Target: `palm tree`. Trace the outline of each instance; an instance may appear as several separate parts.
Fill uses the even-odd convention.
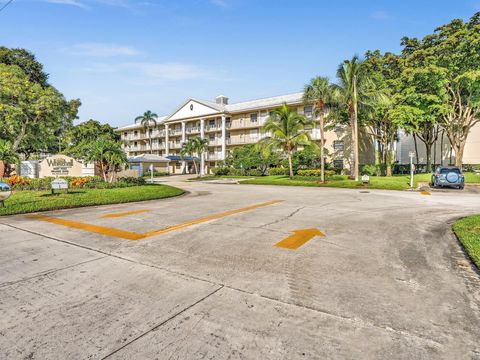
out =
[[[309,84],[305,85],[303,98],[306,104],[314,104],[315,109],[314,113],[319,115],[320,141],[320,160],[321,168],[320,175],[322,184],[325,180],[325,171],[324,148],[325,144],[324,131],[324,127],[326,108],[327,105],[333,101],[335,90],[330,83],[328,78],[326,77],[317,76],[311,80]]]
[[[193,162],[196,174],[200,176],[197,165],[195,159],[195,155],[201,156],[204,151],[208,151],[208,143],[209,143],[207,139],[203,139],[199,137],[194,138],[190,139],[182,145],[182,147],[180,151],[180,155],[183,160],[186,156],[190,156]]]
[[[152,141],[150,129],[152,127],[153,129],[157,127],[157,123],[158,115],[148,110],[142,115],[135,118],[135,123],[140,122],[146,132],[148,132],[149,143],[150,147],[150,152],[152,155],[153,151]]]
[[[298,145],[310,145],[311,143],[310,135],[304,130],[305,126],[313,126],[314,122],[309,120],[293,111],[284,103],[281,108],[274,110],[264,124],[262,130],[267,133],[271,133],[271,136],[262,140],[274,148],[279,148],[286,152],[288,158],[290,179],[293,177],[292,153]]]
[[[351,60],[346,60],[339,66],[337,71],[338,85],[335,87],[338,91],[338,102],[347,109],[349,116],[352,135],[353,164],[351,177],[358,182],[359,169],[358,120],[359,106],[367,104],[368,91],[367,89],[371,82],[364,62],[355,54]]]

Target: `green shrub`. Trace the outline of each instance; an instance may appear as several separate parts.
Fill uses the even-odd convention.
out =
[[[275,176],[276,175],[288,175],[289,170],[285,168],[270,168],[268,171],[269,175]]]
[[[300,176],[317,177],[321,176],[320,175],[320,170],[318,169],[301,169],[297,171],[297,175]]]
[[[213,167],[211,170],[214,175],[217,176],[222,176],[229,175],[230,173],[231,168],[227,167]]]
[[[251,170],[247,170],[246,173],[247,176],[262,176],[263,174],[261,170],[259,169],[249,169]]]
[[[122,185],[118,183],[125,183],[125,184],[138,186],[139,185],[145,185],[146,181],[143,177],[120,177],[122,178],[118,178],[116,183],[114,184],[119,184],[118,188],[119,187],[122,187]]]
[[[154,171],[153,174],[154,177],[159,177],[168,176],[169,174],[168,172],[160,171]],[[146,177],[151,177],[150,171],[146,172],[145,172],[143,176]]]
[[[338,173],[335,170],[331,169],[329,170],[325,170],[325,176],[326,178],[330,178],[336,175]]]
[[[368,164],[361,166],[360,173],[363,175],[367,175],[372,176],[376,174],[377,172],[377,166],[372,164]]]
[[[229,171],[228,175],[235,176],[244,176],[246,174],[246,170],[244,169],[240,169],[230,168]]]

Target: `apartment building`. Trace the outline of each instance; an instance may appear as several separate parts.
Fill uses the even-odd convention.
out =
[[[158,126],[154,129],[145,130],[140,124],[130,125],[117,129],[125,143],[124,149],[129,157],[151,152],[171,160],[170,173],[182,173],[191,172],[192,166],[179,157],[182,144],[191,138],[200,136],[209,140],[209,151],[201,155],[201,162],[200,171],[207,174],[211,168],[222,162],[235,147],[254,143],[269,135],[262,132],[262,127],[272,110],[286,104],[295,111],[309,118],[313,118],[313,107],[303,103],[303,92],[279,96],[230,104],[228,97],[221,95],[217,97],[212,101],[190,98],[178,107],[171,115],[158,118]],[[326,146],[329,159],[338,168],[348,168],[350,164],[349,130],[338,125],[335,129],[326,133]],[[308,129],[313,140],[319,141],[320,137],[319,125],[317,123],[313,128]],[[373,161],[373,152],[369,151],[372,155],[361,159],[363,163]],[[149,138],[152,137],[152,149],[150,149]],[[365,146],[372,147],[371,142]]]

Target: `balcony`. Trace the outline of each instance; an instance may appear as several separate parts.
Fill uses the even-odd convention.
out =
[[[217,131],[221,130],[221,125],[216,124],[214,125],[205,125],[205,131],[208,132],[213,131]]]
[[[182,146],[181,142],[169,142],[169,149],[180,149]]]
[[[200,127],[186,127],[186,133],[189,134],[199,133],[200,131]]]
[[[216,161],[223,160],[221,153],[209,153],[205,155],[205,160],[210,161]]]
[[[222,144],[222,140],[220,139],[215,139],[213,140],[209,140],[209,146],[221,146]]]

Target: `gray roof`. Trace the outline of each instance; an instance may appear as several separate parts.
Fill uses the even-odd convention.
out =
[[[153,154],[139,154],[141,155],[134,156],[129,158],[128,160],[130,163],[135,162],[169,162],[170,160],[168,158]]]
[[[117,128],[116,131],[128,130],[135,129],[140,129],[144,127],[139,123],[135,123],[133,124]],[[157,121],[157,125],[163,123],[167,116],[159,116],[156,121]]]
[[[299,92],[290,94],[272,97],[237,103],[231,104],[225,106],[225,110],[228,112],[240,112],[248,110],[258,109],[265,108],[270,108],[282,105],[284,103],[290,104],[299,103],[303,102],[303,92]]]

